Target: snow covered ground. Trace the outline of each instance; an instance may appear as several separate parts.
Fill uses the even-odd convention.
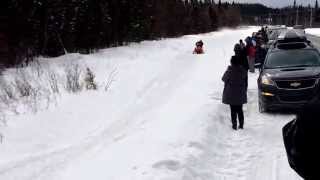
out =
[[[7,115],[7,125],[0,128],[4,138],[0,148],[0,179],[35,180],[147,180],[299,180],[300,178],[289,168],[282,141],[281,128],[294,116],[283,114],[258,114],[256,81],[258,73],[249,75],[248,103],[245,107],[245,123],[244,130],[232,131],[230,122],[229,107],[221,103],[221,96],[223,88],[221,77],[226,68],[233,53],[233,46],[240,38],[244,38],[258,29],[253,27],[229,30],[157,41],[148,41],[123,47],[106,49],[91,55],[72,54],[57,58],[40,60],[44,67],[48,67],[58,70],[65,66],[65,61],[72,61],[89,67],[95,72],[98,83],[103,86],[111,72],[115,72],[114,81],[107,92],[101,88],[97,91],[84,91],[74,94],[63,93],[57,99],[57,105],[35,113],[27,112],[21,115]],[[204,41],[205,55],[192,55],[194,43],[200,39]],[[13,73],[9,71],[4,74],[9,76]]]
[[[305,29],[305,31],[308,35],[309,34],[317,36],[320,36],[320,28],[309,28]]]

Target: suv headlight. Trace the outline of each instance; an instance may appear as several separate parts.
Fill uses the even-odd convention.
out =
[[[265,85],[273,85],[271,86],[275,85],[273,81],[271,79],[269,74],[265,74],[263,75],[262,75],[261,79],[261,83]]]

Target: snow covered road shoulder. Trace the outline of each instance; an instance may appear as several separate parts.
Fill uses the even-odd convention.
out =
[[[309,28],[305,29],[305,31],[308,35],[309,34],[316,36],[320,36],[320,28]]]
[[[257,91],[256,82],[257,74],[249,74],[249,101],[245,108],[245,126],[243,131],[232,131],[230,122],[229,107],[221,103],[221,96],[223,88],[221,77],[226,68],[233,53],[233,46],[240,38],[244,38],[258,29],[254,27],[228,30],[199,35],[192,35],[158,41],[148,41],[123,47],[106,49],[91,55],[80,55],[76,54],[60,57],[49,61],[50,65],[59,68],[62,60],[71,59],[88,66],[96,73],[98,82],[102,83],[108,74],[116,69],[116,78],[109,91],[87,91],[74,95],[64,94],[59,100],[57,107],[35,114],[29,113],[19,116],[13,115],[8,117],[8,126],[2,129],[6,140],[0,146],[0,180],[18,179],[95,180],[201,180],[295,180],[299,179],[288,166],[282,141],[281,127],[294,117],[290,115],[270,114],[259,114],[257,106]],[[193,55],[192,52],[195,42],[201,38],[204,42],[205,55]]]

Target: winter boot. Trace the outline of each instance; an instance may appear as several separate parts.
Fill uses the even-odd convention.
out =
[[[237,130],[237,126],[238,125],[234,124],[232,125],[232,129]]]

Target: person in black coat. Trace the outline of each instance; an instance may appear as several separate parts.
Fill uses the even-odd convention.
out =
[[[320,157],[319,155],[320,151],[319,141],[318,137],[320,137],[320,105],[310,105],[305,107],[304,107],[302,111],[298,113],[297,118],[287,124],[283,128],[283,133],[284,143],[286,150],[289,163],[292,169],[294,169],[300,176],[306,180],[320,180],[320,173],[319,169]]]
[[[234,46],[235,58],[237,58],[241,65],[247,70],[249,69],[249,66],[247,58],[246,48],[247,47],[243,46],[244,44],[244,42],[242,46],[241,44],[237,44]]]
[[[226,104],[230,105],[231,112],[231,116],[232,128],[237,131],[237,117],[239,120],[239,128],[243,130],[244,120],[243,110],[242,108],[243,104],[247,103],[247,96],[248,76],[247,71],[242,65],[240,60],[242,60],[236,55],[231,57],[231,66],[228,66],[228,67],[221,80],[225,83],[224,87],[222,101],[225,105]]]
[[[262,67],[262,66],[264,63],[265,58],[267,53],[266,49],[264,47],[263,48],[261,44],[257,44],[256,48],[255,61],[256,64],[259,64],[259,68]]]

